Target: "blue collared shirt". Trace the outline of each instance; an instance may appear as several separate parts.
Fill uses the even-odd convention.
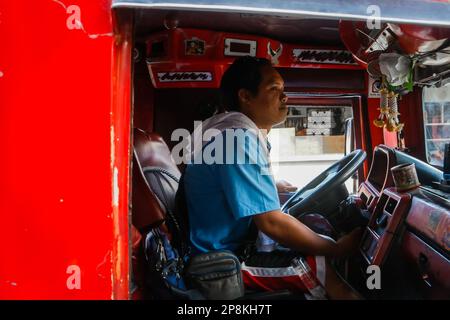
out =
[[[266,149],[256,135],[250,133],[244,143],[235,138],[228,138],[224,131],[202,147],[203,151],[212,149],[210,144],[222,139],[223,145],[223,161],[211,164],[204,163],[198,164],[188,164],[185,173],[185,188],[187,204],[189,214],[190,240],[194,252],[205,252],[224,249],[234,251],[241,245],[249,231],[252,216],[281,208],[274,179],[269,172],[270,165]],[[232,149],[234,153],[234,163],[225,162],[227,155]],[[237,163],[238,154],[245,154],[246,163]],[[225,147],[231,145],[233,149]]]

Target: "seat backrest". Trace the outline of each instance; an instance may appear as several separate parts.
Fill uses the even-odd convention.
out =
[[[172,157],[169,149],[161,137],[153,133],[147,133],[139,129],[134,129],[133,178],[132,199],[133,203],[133,225],[143,231],[142,236],[145,240],[144,246],[146,263],[145,285],[149,283],[153,285],[145,287],[151,291],[150,295],[158,299],[205,299],[198,290],[186,287],[182,275],[185,254],[189,253],[188,248],[181,245],[177,248],[176,243],[186,244],[186,236],[188,228],[187,219],[187,210],[185,200],[184,188],[180,188],[178,193],[178,185],[182,186],[181,174]],[[175,220],[179,222],[178,232],[173,232],[170,239],[166,235],[168,230],[161,231],[165,226],[164,222],[170,223]],[[173,220],[167,216],[170,212],[176,215]],[[135,261],[135,266],[144,261]]]
[[[182,230],[175,215],[176,199],[181,174],[171,155],[169,148],[160,136],[154,133],[148,133],[140,129],[134,128],[133,170],[133,182],[132,197],[133,204],[132,217],[133,223],[142,233],[144,241],[143,253],[136,265],[145,265],[145,282],[140,284],[144,289],[145,295],[160,299],[185,299],[189,297],[182,276],[183,264],[179,252],[186,252],[179,239],[182,235]]]
[[[146,230],[158,226],[164,222],[168,212],[173,212],[175,205],[175,196],[178,188],[178,184],[181,174],[172,157],[169,148],[160,136],[154,133],[148,133],[135,127],[134,132],[133,173],[133,185],[132,192],[133,214],[132,218],[133,224],[140,230]]]

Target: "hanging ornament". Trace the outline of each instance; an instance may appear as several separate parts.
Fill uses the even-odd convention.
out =
[[[404,124],[399,122],[399,118],[397,117],[401,114],[398,111],[398,94],[397,94],[393,92],[389,92],[387,97],[388,99],[388,111],[389,109],[386,119],[387,119],[386,124],[386,129],[390,132],[399,132],[403,129],[404,125]]]
[[[377,109],[380,110],[380,114],[377,119],[373,120],[374,125],[381,128],[385,126],[387,117],[389,114],[388,90],[386,88],[382,88],[379,92],[380,92],[380,108]]]

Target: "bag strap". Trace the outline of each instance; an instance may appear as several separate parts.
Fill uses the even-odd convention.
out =
[[[161,181],[161,176],[164,174],[173,180],[179,185],[179,179],[169,171],[159,167],[152,167],[151,166],[143,168],[144,175],[149,172],[153,173],[160,188],[162,195],[164,199],[160,199],[156,193],[150,188],[151,189],[153,193],[163,205],[167,214],[174,224],[176,226],[177,230],[181,230],[176,218],[175,217],[173,213],[170,209],[168,198]]]
[[[172,231],[174,246],[179,252],[182,257],[188,255],[190,251],[188,244],[187,231],[187,223],[183,223],[183,219],[181,215],[185,213],[186,204],[185,203],[183,181],[183,174],[179,180],[174,174],[167,170],[159,167],[148,166],[148,167],[143,168],[144,176],[146,172],[154,174],[162,195],[162,199],[152,190],[153,193],[164,207],[168,217],[168,226]],[[179,185],[175,197],[175,210],[171,211],[167,194],[165,191],[161,180],[164,175],[170,178]],[[182,206],[178,205],[179,193],[183,193],[183,198],[179,200],[184,202]],[[178,209],[183,210],[183,213],[178,212]]]
[[[180,254],[184,257],[188,257],[191,253],[191,248],[189,244],[189,224],[187,203],[184,185],[185,176],[184,173],[180,176],[179,186],[175,196],[175,212],[182,227],[177,240],[180,248]]]

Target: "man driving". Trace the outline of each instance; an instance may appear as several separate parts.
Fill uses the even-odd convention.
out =
[[[193,250],[198,253],[216,250],[230,250],[237,253],[248,236],[253,223],[263,236],[279,244],[271,251],[254,249],[242,264],[242,274],[247,288],[263,290],[291,289],[300,291],[314,296],[314,289],[323,288],[330,299],[356,299],[360,297],[336,274],[327,259],[349,255],[357,249],[361,233],[358,229],[336,241],[328,237],[316,233],[292,216],[281,212],[278,191],[282,189],[291,191],[292,186],[284,183],[277,186],[272,175],[268,154],[271,149],[266,136],[273,126],[284,121],[287,115],[287,97],[284,92],[284,82],[281,76],[268,60],[250,57],[237,58],[224,74],[221,83],[224,113],[217,114],[203,122],[201,131],[210,137],[194,156],[212,156],[215,160],[193,161],[187,165],[184,178],[184,183],[190,227],[190,240]],[[301,271],[292,262],[300,259]]]

